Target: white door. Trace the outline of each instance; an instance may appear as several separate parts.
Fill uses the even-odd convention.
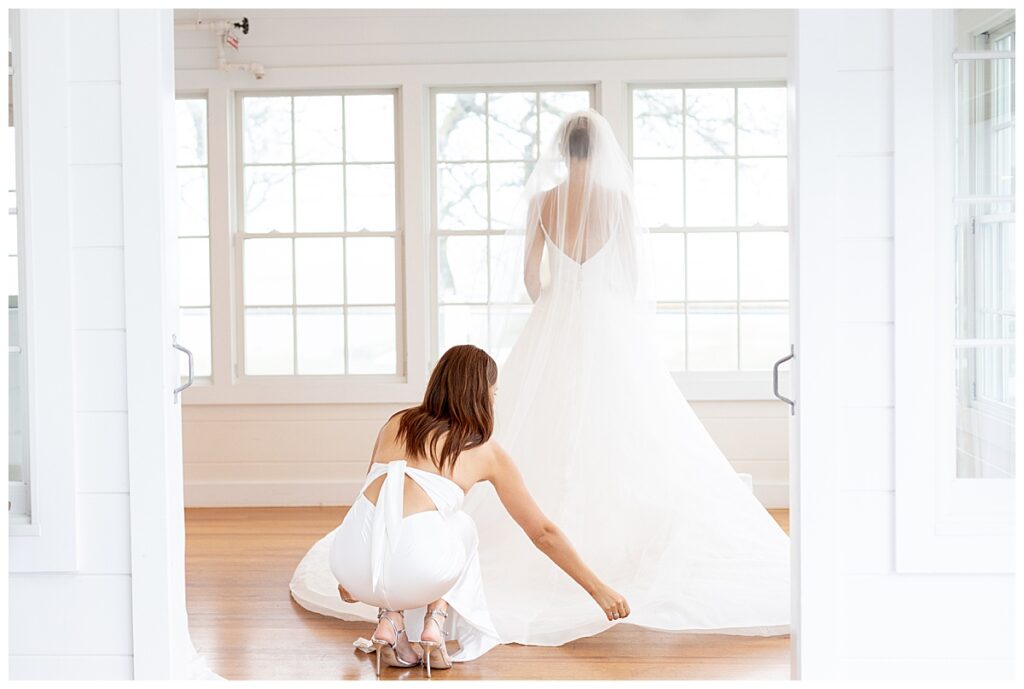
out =
[[[197,657],[188,632],[185,602],[183,485],[180,401],[178,397],[180,357],[187,355],[175,347],[178,307],[176,238],[175,123],[173,44],[173,14],[171,10],[120,11],[120,41],[125,232],[124,245],[127,347],[134,669],[135,679],[166,679],[202,676],[204,667]]]

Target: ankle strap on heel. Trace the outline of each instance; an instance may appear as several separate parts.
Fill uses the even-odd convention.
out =
[[[447,611],[437,610],[439,609],[430,610],[428,609],[424,617],[425,621],[428,619],[434,622],[438,627],[441,634],[446,637],[447,633],[444,628],[444,622],[448,616]],[[441,616],[440,621],[436,616]]]
[[[387,621],[392,626],[396,639],[396,643],[399,636],[406,631],[403,624],[403,629],[399,630],[396,623],[390,618],[386,617],[386,613],[395,612],[404,616],[404,610],[391,610],[380,608],[376,619]]]

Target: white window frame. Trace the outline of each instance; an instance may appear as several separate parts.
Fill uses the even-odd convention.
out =
[[[772,370],[749,371],[738,369],[734,371],[671,371],[677,383],[692,400],[713,394],[713,390],[721,390],[713,399],[776,399],[771,393]],[[789,88],[785,79],[753,82],[737,80],[716,82],[690,82],[632,83],[628,84],[627,101],[628,121],[630,125],[627,152],[631,165],[634,158],[633,95],[636,90],[655,89],[681,89],[684,97],[686,89],[703,88],[732,88],[737,96],[734,100],[734,119],[738,128],[738,89],[764,87]],[[791,238],[793,209],[789,207],[787,217],[790,222],[783,226],[747,226],[695,227],[690,226],[649,228],[652,234],[661,233],[678,234],[686,238],[688,234],[698,232],[735,232],[739,243],[739,234],[763,232],[784,232]],[[742,356],[741,343],[742,332],[740,315],[744,304],[786,302],[787,316],[792,320],[792,293],[786,299],[756,300],[741,300],[738,285],[740,277],[740,252],[737,245],[737,295],[735,300],[714,300],[715,303],[733,303],[737,309],[737,364]],[[716,156],[712,159],[734,160],[734,201],[737,224],[739,219],[739,161],[745,158],[766,158],[787,160],[787,170],[791,164],[788,148],[786,153],[777,155],[741,156],[737,148],[732,156]],[[780,381],[784,381],[784,389],[788,389],[788,371],[780,372]],[[685,163],[687,159],[685,141],[683,151],[679,159]],[[789,201],[788,192],[791,176],[787,172],[787,207]],[[684,310],[690,303],[701,303],[683,299]],[[689,320],[687,320],[684,338],[689,336]],[[778,358],[786,357],[789,351],[779,351]],[[665,159],[676,160],[676,156],[666,156]],[[787,110],[787,130],[789,114]]]
[[[934,20],[922,26],[920,13],[910,10],[893,11],[894,34],[904,38],[894,44],[894,263],[894,324],[895,487],[896,565],[897,572],[999,573],[1013,571],[1014,479],[964,479],[956,476],[956,421],[954,353],[954,285],[952,233],[936,230],[954,227],[953,186],[953,95],[954,12],[950,10],[930,12]]]
[[[619,141],[627,141],[631,125],[627,116],[627,84],[676,82],[699,83],[740,82],[758,84],[786,82],[790,63],[787,57],[740,57],[724,59],[693,58],[457,64],[418,64],[306,67],[276,67],[257,82],[249,74],[186,70],[176,73],[176,86],[181,93],[207,93],[210,144],[211,236],[211,309],[234,314],[235,268],[230,236],[220,228],[232,227],[236,212],[231,171],[237,164],[235,147],[235,91],[254,95],[311,90],[397,89],[398,152],[399,183],[396,189],[403,237],[399,256],[405,267],[401,292],[405,315],[404,327],[405,379],[397,382],[353,380],[354,376],[336,380],[269,380],[237,381],[232,370],[232,357],[238,341],[235,317],[213,319],[213,375],[210,381],[199,381],[182,394],[185,404],[418,403],[429,373],[429,361],[435,337],[432,313],[436,306],[432,285],[435,260],[430,229],[432,225],[430,130],[430,88],[521,87],[591,83],[597,85],[595,106],[608,120]],[[710,377],[691,373],[680,385],[690,400],[772,400],[770,376],[754,382],[730,375]]]
[[[206,117],[207,159],[205,165],[178,165],[175,159],[175,169],[205,167],[207,174],[207,206],[208,210],[207,259],[209,263],[210,301],[209,309],[211,325],[210,331],[211,363],[211,370],[209,375],[195,375],[193,384],[210,384],[213,376],[213,369],[212,362],[214,342],[213,327],[215,320],[215,313],[213,305],[213,251],[212,247],[213,237],[212,214],[209,209],[214,197],[211,192],[210,157],[210,117],[208,96],[205,91],[179,92],[175,92],[175,103],[179,100],[202,100],[206,102]],[[181,310],[195,310],[205,307],[187,306],[178,306],[180,323]],[[181,344],[187,348],[191,347],[190,343],[182,341]],[[182,376],[183,383],[188,376]],[[185,237],[198,239],[199,237]],[[179,331],[178,338],[182,337]]]
[[[47,13],[11,11],[14,60],[15,115],[19,180],[17,191],[19,231],[24,270],[20,280],[23,287],[26,354],[27,424],[25,442],[32,457],[29,524],[9,523],[9,571],[14,572],[74,571],[77,567],[76,530],[77,487],[74,472],[65,471],[69,459],[75,455],[75,410],[73,348],[73,288],[71,270],[73,244],[70,199],[70,143],[67,137],[51,137],[50,132],[68,130],[67,91],[52,86],[67,80],[67,42],[20,41],[20,36],[62,35],[67,29],[65,12],[54,18]],[[47,227],[47,232],[32,232],[33,227]],[[32,151],[26,162],[24,152]]]
[[[348,380],[382,384],[402,383],[406,380],[405,368],[404,327],[405,317],[403,297],[404,267],[402,260],[403,228],[402,197],[398,181],[401,177],[401,155],[402,151],[398,115],[400,108],[398,91],[394,89],[361,89],[322,90],[294,89],[271,91],[236,91],[235,96],[235,141],[236,221],[232,228],[232,242],[235,271],[235,293],[234,306],[235,326],[238,336],[236,340],[234,377],[239,385],[251,385],[258,382],[273,385],[300,383],[322,384],[331,381]],[[317,238],[366,237],[391,237],[395,243],[396,374],[305,374],[257,375],[245,374],[244,293],[244,267],[243,252],[246,239],[271,238],[281,236],[274,233],[244,233],[244,197],[240,184],[244,173],[242,137],[243,119],[243,99],[249,97],[349,96],[347,95],[391,95],[394,99],[395,125],[395,201],[396,227],[394,231],[366,233],[346,230],[327,232],[302,232],[297,229],[282,235]],[[346,314],[345,335],[346,339],[345,356],[348,360],[348,319]],[[297,329],[293,322],[293,342],[297,341]],[[293,346],[293,356],[297,362],[298,348]],[[342,307],[346,313],[352,305],[345,303]],[[344,166],[364,164],[345,161]],[[300,165],[293,160],[290,165],[294,167]],[[294,255],[293,251],[293,284],[294,280]]]

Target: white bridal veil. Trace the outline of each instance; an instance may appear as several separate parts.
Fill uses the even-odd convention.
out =
[[[608,289],[624,297],[632,297],[638,307],[653,313],[653,302],[649,300],[651,271],[646,251],[646,232],[638,225],[630,166],[607,120],[593,109],[566,114],[529,174],[511,218],[511,227],[492,248],[491,351],[500,365],[519,335],[530,304],[540,297],[542,286],[555,292],[576,284],[588,262],[600,258],[605,265],[602,275]],[[570,260],[576,271],[552,270],[554,260]]]

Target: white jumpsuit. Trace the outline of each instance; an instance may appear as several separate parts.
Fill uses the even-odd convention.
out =
[[[291,591],[305,608],[346,619],[376,619],[376,608],[405,610],[407,634],[412,642],[418,641],[426,605],[443,597],[450,607],[445,629],[461,648],[451,656],[456,661],[473,660],[499,643],[484,598],[477,552],[478,538],[475,523],[462,509],[465,494],[459,485],[440,475],[408,466],[404,459],[386,463],[373,463],[358,497],[340,525],[315,545],[293,576]],[[403,516],[403,498],[406,476],[418,484],[438,509]],[[375,505],[363,493],[371,483],[386,474]],[[345,604],[337,594],[337,582],[361,603]],[[329,572],[322,564],[326,558],[329,563]]]

